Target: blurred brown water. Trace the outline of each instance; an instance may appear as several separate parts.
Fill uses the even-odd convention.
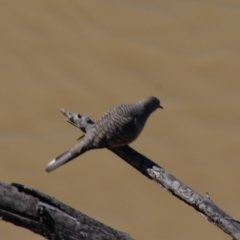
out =
[[[208,222],[196,212],[141,175],[119,158],[106,150],[91,151],[69,164],[50,174],[44,173],[45,166],[53,157],[72,146],[81,133],[76,129],[65,123],[64,118],[59,112],[60,108],[87,114],[95,120],[109,108],[120,103],[129,103],[150,95],[155,95],[161,99],[164,110],[156,112],[152,115],[139,139],[132,144],[134,148],[150,158],[166,169],[190,187],[203,195],[208,191],[213,201],[225,211],[240,220],[239,201],[240,129],[240,2],[231,0],[209,1],[124,1],[53,1],[19,1],[13,0],[0,2],[0,115],[0,180],[7,183],[16,182],[28,185],[52,196],[88,215],[116,229],[127,232],[135,239],[216,239],[221,240],[230,238]],[[0,238],[6,240],[14,239],[35,240],[43,238],[28,231],[0,221]]]

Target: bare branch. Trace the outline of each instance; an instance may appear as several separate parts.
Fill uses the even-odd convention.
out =
[[[97,240],[132,240],[128,234],[115,230],[79,212],[68,206],[49,196],[35,190],[19,184],[14,183],[10,185],[4,183],[0,183],[0,219],[28,229],[48,239],[61,240],[84,240],[88,239]]]
[[[186,203],[191,206],[207,219],[226,233],[233,237],[235,239],[240,240],[240,222],[234,219],[228,215],[213,203],[208,194],[206,198],[200,195],[185,185],[161,167],[149,159],[128,146],[108,149],[120,157],[129,164],[139,171],[144,175],[163,187],[175,196]],[[60,111],[67,117],[67,121],[84,132],[87,132],[90,128],[94,126],[94,123],[88,116],[71,112],[63,109]]]

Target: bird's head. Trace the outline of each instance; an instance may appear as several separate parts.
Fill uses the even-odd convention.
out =
[[[158,109],[159,108],[163,109],[164,108],[160,105],[160,101],[157,97],[151,96],[149,97],[148,97],[142,100],[145,107],[145,109],[146,109],[151,113]]]

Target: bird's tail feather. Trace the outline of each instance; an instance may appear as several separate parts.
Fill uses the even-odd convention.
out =
[[[71,153],[70,151],[67,151],[65,152],[59,156],[55,158],[51,161],[48,164],[46,168],[46,172],[50,172],[63,165],[66,164],[66,163],[74,158]]]
[[[67,163],[86,151],[82,148],[83,146],[82,142],[81,142],[76,145],[76,146],[69,150],[63,153],[49,162],[46,168],[46,172],[50,172]]]

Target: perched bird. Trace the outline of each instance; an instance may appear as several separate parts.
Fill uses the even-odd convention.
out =
[[[152,112],[159,108],[163,109],[158,98],[151,96],[132,104],[123,104],[115,106],[109,110],[95,123],[93,127],[89,129],[76,145],[71,149],[63,153],[48,163],[46,170],[47,172],[51,172],[57,168],[82,154],[87,151],[92,149],[103,148],[112,148],[127,145],[132,142],[138,137],[142,130],[148,118]]]

